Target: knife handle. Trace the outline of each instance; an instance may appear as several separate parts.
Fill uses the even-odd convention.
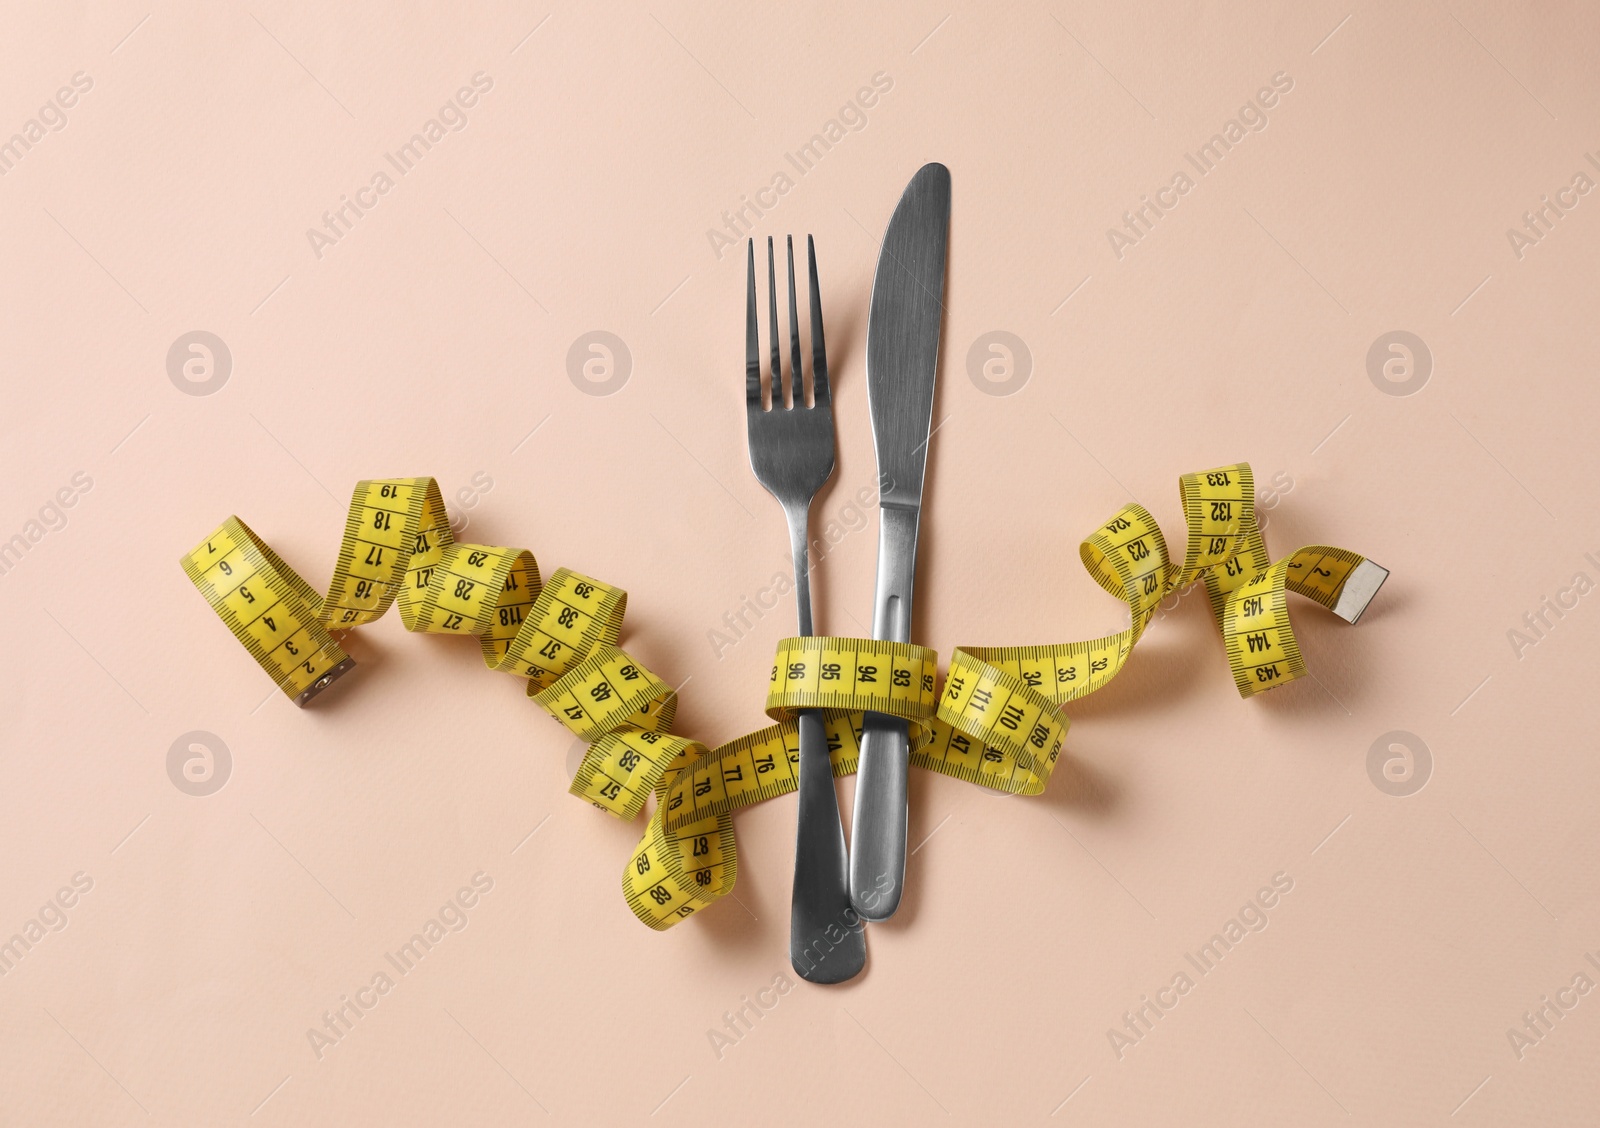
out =
[[[890,500],[887,491],[880,503],[880,532],[873,629],[873,639],[902,642],[910,642],[912,600],[920,519],[920,506]]]
[[[850,887],[852,908],[866,921],[887,920],[897,910],[904,884],[908,806],[908,729],[905,720],[870,712],[864,714],[850,853]],[[886,500],[881,504],[879,554],[874,622],[874,639],[909,642],[920,507]]]
[[[850,899],[852,908],[864,920],[874,922],[886,920],[897,910],[904,882],[908,804],[907,794],[908,732],[906,721],[880,713],[864,713],[850,855]]]

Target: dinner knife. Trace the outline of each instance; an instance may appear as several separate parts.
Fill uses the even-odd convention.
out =
[[[892,215],[880,249],[869,310],[866,375],[879,475],[880,533],[873,635],[874,639],[910,642],[915,562],[941,330],[951,189],[950,171],[940,163],[928,163],[913,176]],[[906,721],[882,713],[864,713],[850,856],[851,905],[865,921],[882,921],[894,915],[902,894],[906,853],[908,734]]]

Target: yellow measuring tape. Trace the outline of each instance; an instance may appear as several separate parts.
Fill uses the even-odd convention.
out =
[[[1257,524],[1250,467],[1236,463],[1179,480],[1189,537],[1182,564],[1171,562],[1160,527],[1141,505],[1126,505],[1081,544],[1080,557],[1098,583],[1130,607],[1131,626],[1101,639],[1053,646],[957,649],[940,688],[936,652],[916,645],[833,637],[790,638],[778,643],[765,710],[776,723],[715,748],[672,734],[676,692],[617,646],[627,599],[622,590],[563,568],[544,581],[533,555],[525,549],[454,543],[439,488],[432,478],[368,480],[356,486],[329,593],[319,595],[237,517],[230,517],[181,560],[187,574],[228,628],[288,696],[302,706],[356,665],[332,634],[376,620],[396,601],[407,630],[477,636],[486,666],[525,678],[528,696],[589,745],[570,792],[625,820],[638,816],[652,794],[659,800],[623,875],[623,895],[640,921],[662,931],[731,891],[738,871],[732,812],[796,789],[798,709],[823,709],[834,775],[856,771],[862,711],[889,713],[909,722],[915,765],[1008,793],[1041,793],[1057,763],[1068,726],[1060,707],[1101,687],[1119,672],[1163,598],[1198,581],[1205,584],[1238,690],[1247,697],[1297,678],[1306,671],[1287,613],[1286,591],[1307,596],[1354,624],[1388,575],[1384,569],[1344,549],[1310,545],[1273,564]]]

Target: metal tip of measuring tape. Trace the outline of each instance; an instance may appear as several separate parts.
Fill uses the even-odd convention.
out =
[[[346,657],[320,677],[294,700],[298,707],[304,707],[342,675],[354,668],[356,664],[353,659]]]
[[[1333,609],[1334,613],[1353,625],[1357,622],[1389,575],[1389,571],[1369,560],[1363,560],[1350,574],[1341,590],[1337,604]]]

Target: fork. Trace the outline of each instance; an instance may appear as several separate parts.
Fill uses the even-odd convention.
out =
[[[790,375],[785,381],[779,341],[777,296],[772,238],[768,238],[769,317],[771,349],[770,408],[764,408],[754,241],[748,242],[748,278],[746,384],[749,452],[754,476],[783,506],[790,536],[800,636],[814,634],[810,592],[808,519],[811,500],[835,469],[835,442],[814,243],[808,235],[810,331],[812,350],[812,404],[806,405],[797,313],[792,236],[787,238]],[[864,926],[850,905],[846,849],[821,712],[807,709],[799,714],[798,815],[796,857],[791,910],[790,958],[797,973],[811,982],[836,983],[851,979],[863,969],[865,958]]]

